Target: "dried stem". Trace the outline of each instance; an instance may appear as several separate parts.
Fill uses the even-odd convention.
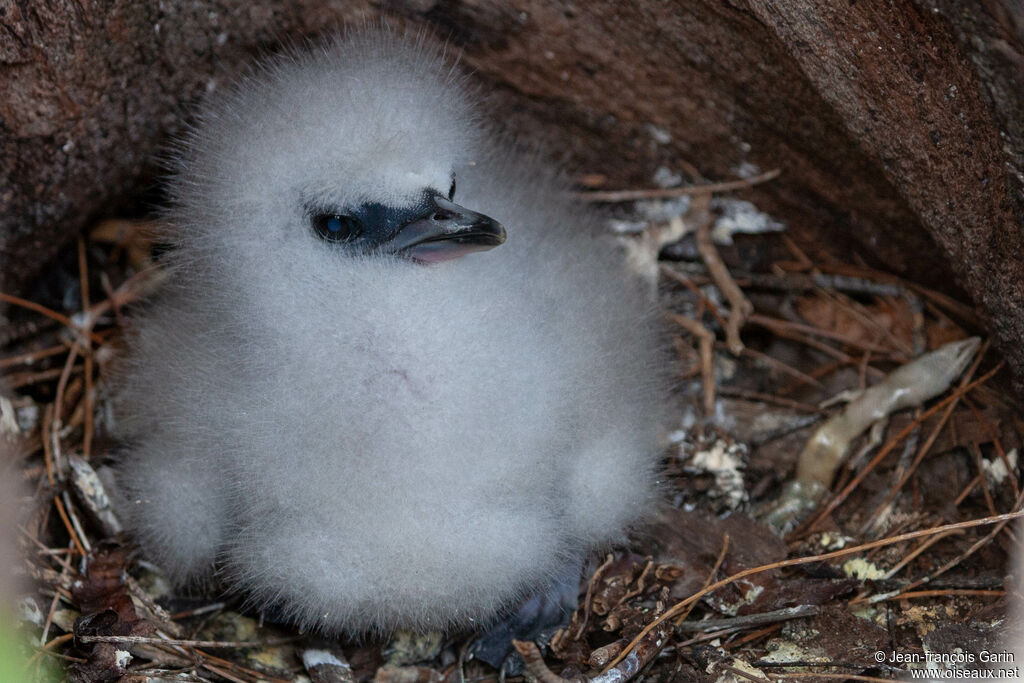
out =
[[[781,169],[777,168],[749,178],[739,180],[672,188],[608,191],[596,191],[575,193],[573,197],[579,200],[591,202],[612,203],[626,202],[647,199],[659,199],[704,194],[710,194],[744,189],[773,180],[780,175]]]
[[[744,347],[739,334],[747,319],[753,312],[753,306],[733,279],[721,258],[711,238],[710,201],[710,194],[703,194],[695,198],[690,210],[696,224],[696,239],[697,247],[708,269],[710,275],[729,303],[730,309],[726,327],[726,342],[729,349],[734,355],[739,355]]]

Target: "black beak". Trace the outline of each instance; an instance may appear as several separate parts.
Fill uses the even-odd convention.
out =
[[[422,216],[400,227],[386,248],[391,252],[420,262],[431,263],[458,258],[468,253],[487,250],[502,244],[506,238],[506,233],[502,225],[490,217],[467,209],[452,202],[440,195],[429,195],[427,209]]]

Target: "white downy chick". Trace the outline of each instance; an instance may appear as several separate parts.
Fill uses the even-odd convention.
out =
[[[115,402],[119,436],[126,445],[118,473],[128,517],[145,553],[181,584],[218,578],[300,625],[327,632],[449,627],[492,618],[590,550],[620,540],[653,501],[663,383],[650,307],[612,249],[591,228],[600,222],[567,199],[564,186],[531,157],[521,156],[479,117],[472,89],[434,46],[366,28],[317,50],[274,61],[208,106],[180,150],[168,219],[176,246],[171,284],[137,321]]]

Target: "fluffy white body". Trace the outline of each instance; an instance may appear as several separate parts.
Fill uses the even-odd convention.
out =
[[[131,351],[115,400],[119,436],[127,446],[118,473],[132,525],[146,553],[181,584],[220,576],[230,585],[305,626],[331,632],[405,627],[438,628],[491,617],[543,584],[569,560],[621,538],[653,500],[662,382],[648,305],[610,247],[595,237],[592,217],[565,199],[563,186],[533,161],[516,154],[480,121],[465,82],[433,48],[377,31],[365,31],[337,40],[324,49],[272,63],[209,106],[185,144],[172,182],[173,282],[136,322]],[[430,265],[387,253],[359,253],[321,239],[310,226],[312,213],[375,203],[390,207],[413,205],[425,190],[446,194],[455,176],[455,202],[502,222],[509,237],[500,247]]]

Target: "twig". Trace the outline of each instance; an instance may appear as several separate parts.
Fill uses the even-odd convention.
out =
[[[302,636],[272,639],[261,641],[223,641],[189,640],[154,637],[136,636],[101,635],[81,635],[77,637],[77,641],[83,643],[123,643],[133,645],[157,645],[200,648],[222,649],[227,648],[235,649],[276,646],[300,640]]]
[[[195,663],[195,664],[231,681],[241,681],[241,683],[256,683],[264,681],[271,681],[275,683],[289,683],[289,679],[282,679],[274,677],[270,677],[263,673],[247,668],[225,659],[220,658],[199,649],[187,650],[180,646],[167,644],[171,639],[164,640],[165,635],[160,633],[163,645],[157,645],[162,651],[177,654]],[[252,680],[244,681],[228,673],[230,671],[236,672],[247,676]],[[215,666],[209,662],[216,662],[217,666]]]
[[[91,550],[91,545],[79,520],[72,505],[70,495],[66,489],[61,492],[60,497],[63,501],[67,515],[75,532],[75,538],[77,538],[79,546],[84,550],[83,556]]]
[[[769,355],[753,349],[749,347],[744,347],[742,353],[762,362],[794,378],[800,383],[809,385],[819,389],[824,390],[824,386],[815,378]]]
[[[973,442],[968,444],[968,449],[972,454],[978,474],[980,479],[979,484],[988,509],[991,515],[996,511],[994,502],[990,493],[983,463],[983,457],[980,448],[977,443]]]
[[[172,680],[183,683],[214,683],[208,678],[199,676],[198,674],[194,673],[195,667],[191,666],[186,668],[168,668],[165,666],[151,666],[146,668],[133,668],[130,673],[135,676],[140,677],[145,681],[152,680],[162,681],[163,680]]]
[[[969,482],[953,501],[953,507],[959,507],[962,503],[979,483],[983,477],[983,474],[979,473]]]
[[[623,604],[629,600],[643,593],[647,589],[646,580],[655,566],[653,559],[648,556],[640,575],[636,580],[636,588],[628,591],[621,596],[612,607],[613,609]]]
[[[614,558],[613,554],[609,553],[604,563],[598,567],[588,584],[586,595],[584,602],[584,616],[581,624],[573,640],[578,640],[582,637],[585,628],[588,622],[592,606],[591,600],[592,600],[594,586],[600,579],[607,568],[612,562]]]
[[[844,366],[841,361],[831,361],[819,366],[807,374],[816,381]],[[795,391],[803,385],[803,382],[794,381],[779,389],[775,393],[780,396],[785,396]]]
[[[70,318],[37,303],[12,295],[7,294],[0,292],[0,301],[39,313],[57,322],[78,334],[85,334],[98,343],[102,343],[102,338],[90,331],[84,329],[75,324]]]
[[[5,385],[6,389],[18,389],[59,378],[63,372],[63,368],[50,368],[52,369],[31,373],[18,373],[11,375],[6,378]]]
[[[51,650],[57,646],[73,639],[75,635],[72,633],[67,633],[51,639],[39,649],[46,650]]]
[[[683,648],[691,646],[699,643],[717,640],[734,634],[741,630],[738,626],[701,634],[687,640],[674,643],[674,647],[677,651]]]
[[[720,619],[711,619],[702,621],[686,622],[677,625],[676,630],[682,632],[702,632],[730,628],[737,628],[741,629],[753,626],[761,626],[804,617],[813,616],[820,612],[820,608],[816,605],[799,605],[793,607],[785,608],[762,613],[746,615],[737,617]]]
[[[795,242],[790,236],[784,232],[780,235],[784,244],[796,260],[795,266],[797,271],[808,271],[814,269],[814,263],[806,254]]]
[[[94,432],[93,386],[93,365],[92,348],[90,340],[87,336],[83,344],[84,372],[84,420],[82,448],[83,457],[88,460],[90,456]],[[89,277],[85,239],[79,235],[78,246],[78,261],[82,310],[87,311],[90,306]]]
[[[785,679],[822,678],[827,678],[845,681],[851,680],[860,681],[865,681],[871,683],[892,683],[891,679],[887,679],[878,677],[845,673],[840,674],[836,673],[806,672],[786,673],[776,672],[771,675]]]
[[[728,533],[723,533],[722,547],[714,565],[708,574],[701,588],[706,588],[713,580],[723,563],[729,546],[730,540]],[[692,603],[689,608],[682,612],[675,622],[675,627],[679,628],[692,611],[696,603]]]
[[[650,663],[664,647],[671,632],[671,624],[659,617],[655,627],[637,637],[630,645],[628,649],[620,653],[612,663],[599,675],[591,679],[589,683],[622,683],[631,679]],[[662,603],[658,603],[660,609]]]
[[[823,411],[820,407],[770,394],[727,386],[717,388],[717,392],[724,396],[732,396],[748,400],[752,400],[780,406],[809,414],[821,415]]]
[[[41,647],[46,645],[49,635],[49,631],[53,621],[57,606],[61,597],[61,592],[56,590],[48,612],[43,628],[39,643]],[[70,564],[63,569],[59,576],[58,582],[62,583],[67,581],[71,571]]]
[[[25,353],[0,360],[0,370],[23,364],[32,364],[39,360],[68,351],[68,346],[64,345],[59,345],[36,351]]]
[[[737,651],[740,647],[771,634],[782,629],[784,624],[780,622],[776,622],[766,627],[750,633],[731,641],[724,646],[727,651]],[[727,629],[727,631],[737,631],[741,629],[735,627],[731,629]]]
[[[715,392],[713,353],[714,336],[708,329],[698,322],[677,314],[670,313],[669,318],[685,329],[698,340],[701,363],[701,369],[703,396],[703,411],[705,416],[709,417],[714,414]]]
[[[765,327],[775,332],[781,329],[785,329],[797,331],[842,342],[861,351],[868,351],[879,354],[884,357],[905,361],[907,358],[901,354],[893,354],[891,350],[881,346],[866,343],[834,331],[828,330],[813,326],[786,320],[779,319],[760,314],[751,314],[748,321],[753,324]],[[856,364],[856,360],[845,354],[842,359],[852,364]]]
[[[132,275],[115,290],[109,293],[106,299],[91,306],[84,313],[84,319],[92,326],[100,316],[109,311],[114,311],[116,315],[121,308],[144,298],[157,291],[162,284],[169,279],[171,269],[155,265]]]
[[[983,322],[977,312],[972,308],[946,295],[928,288],[916,283],[905,280],[897,276],[861,266],[845,264],[819,264],[817,269],[833,274],[867,278],[882,283],[891,283],[908,289],[922,296],[977,329],[983,328]]]
[[[992,597],[998,598],[1007,594],[1006,590],[962,589],[938,589],[931,590],[903,592],[884,599],[887,600],[897,600],[919,598],[924,598],[943,597],[960,595],[965,596]]]
[[[83,541],[79,539],[76,526],[72,522],[59,496],[54,496],[54,502],[55,506],[61,519],[64,524],[69,535],[70,539],[78,553],[84,557],[87,553]]]
[[[730,351],[735,355],[739,355],[744,347],[739,334],[747,319],[753,312],[753,306],[733,279],[721,258],[711,238],[710,195],[705,194],[695,198],[690,210],[696,224],[696,241],[698,250],[707,266],[710,275],[729,303],[730,308],[726,328],[726,342]]]
[[[915,558],[928,549],[927,548],[948,536],[956,534],[961,532],[951,532],[948,534],[938,534],[927,539],[920,544],[886,572],[883,578],[888,579],[892,578],[905,566]]]
[[[19,524],[17,527],[19,532],[27,539],[38,548],[38,554],[51,559],[65,569],[70,573],[74,570],[66,557],[60,557],[62,556],[74,555],[75,547],[61,548],[49,548],[35,537],[23,526]]]
[[[41,440],[43,448],[44,465],[48,483],[51,487],[55,486],[56,480],[54,458],[50,436],[50,424],[53,418],[53,405],[49,404],[44,407],[41,425]]]
[[[244,679],[241,679],[232,675],[227,671],[204,661],[202,666],[211,672],[226,679],[231,683],[253,683],[252,681],[248,681]]]
[[[889,296],[899,296],[908,291],[896,284],[879,283],[867,278],[842,275],[816,273],[793,273],[787,271],[785,275],[754,272],[742,270],[732,270],[733,278],[744,288],[762,289],[792,293],[803,292],[823,288],[838,292],[882,297]],[[706,268],[698,263],[670,262],[659,264],[662,268],[699,280],[706,277]]]
[[[662,264],[660,268],[659,272],[673,280],[682,284],[698,298],[700,302],[705,305],[722,328],[725,329],[727,325],[727,321],[720,312],[717,305],[706,296],[692,279],[681,273]]]
[[[44,438],[51,438],[55,465],[62,478],[64,468],[61,462],[60,431],[63,424],[63,406],[68,380],[78,354],[79,347],[76,343],[71,349],[66,360],[65,365],[58,381],[55,393],[53,414],[50,426],[50,434],[43,434]]]
[[[633,190],[580,192],[572,194],[574,199],[591,202],[615,203],[649,199],[671,198],[702,194],[710,194],[744,189],[773,180],[780,175],[781,169],[776,168],[753,177],[744,179],[682,187]]]
[[[222,602],[217,602],[211,604],[175,613],[170,615],[170,619],[176,621],[194,617],[224,609],[227,603]]]

